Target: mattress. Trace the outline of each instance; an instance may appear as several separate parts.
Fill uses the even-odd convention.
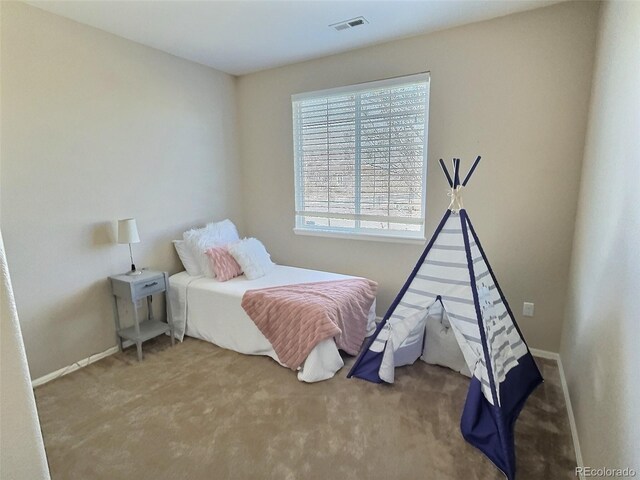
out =
[[[170,276],[169,300],[176,336],[180,340],[186,335],[213,343],[221,347],[245,354],[268,356],[280,363],[276,353],[269,342],[250,319],[241,306],[242,297],[247,290],[294,284],[349,279],[351,276],[287,266],[277,265],[268,275],[254,280],[249,280],[242,276],[223,282],[202,276],[193,277],[184,272]],[[312,351],[298,372],[298,379],[307,382],[314,382],[331,378],[344,364],[333,339],[328,339],[318,344]],[[367,335],[372,334],[375,329],[375,300],[369,314]]]

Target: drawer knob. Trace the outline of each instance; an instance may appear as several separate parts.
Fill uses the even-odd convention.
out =
[[[157,280],[156,282],[149,283],[144,285],[144,288],[148,288],[154,286],[158,284]]]

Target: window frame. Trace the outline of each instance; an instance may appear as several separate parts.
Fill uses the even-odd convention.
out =
[[[424,244],[426,240],[425,225],[426,221],[427,168],[428,146],[428,133],[430,98],[430,71],[419,73],[327,89],[291,95],[294,172],[294,195],[295,199],[294,218],[294,233],[298,235],[364,240],[419,244]],[[303,225],[304,213],[299,209],[301,180],[301,147],[299,143],[299,134],[296,122],[296,102],[344,94],[356,93],[369,90],[420,82],[425,82],[427,91],[424,109],[424,137],[422,157],[421,208],[421,217],[416,219],[420,221],[421,231],[386,231],[382,229],[362,229],[347,227],[324,227],[314,228]]]

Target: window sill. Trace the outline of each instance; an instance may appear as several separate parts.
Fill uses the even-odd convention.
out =
[[[426,238],[416,237],[404,237],[396,235],[373,234],[363,233],[345,233],[333,231],[312,230],[306,229],[294,228],[293,230],[296,235],[308,236],[312,236],[342,239],[372,241],[392,243],[402,243],[407,244],[422,245],[426,242]]]

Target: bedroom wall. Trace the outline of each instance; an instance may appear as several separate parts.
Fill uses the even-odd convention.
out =
[[[640,3],[614,1],[603,4],[595,70],[574,243],[567,313],[562,338],[561,354],[579,436],[584,465],[594,467],[629,467],[640,473],[640,418],[637,413],[640,402],[640,386],[637,369],[640,364],[638,324],[640,317],[640,305],[637,298],[640,291],[640,191],[637,186],[640,175],[640,54]]]
[[[245,205],[244,218],[248,233],[262,239],[276,261],[280,263],[365,276],[380,282],[378,315],[384,314],[424,247],[414,245],[300,236],[294,235],[294,192],[291,102],[293,94],[430,70],[431,74],[427,216],[427,231],[432,233],[448,204],[447,188],[437,165],[437,158],[462,157],[466,169],[478,153],[485,157],[465,192],[465,203],[494,269],[531,346],[557,352],[564,313],[569,264],[592,73],[598,2],[561,3],[558,5],[239,77],[238,94]],[[535,301],[535,318],[521,318],[522,302]]]
[[[175,272],[182,269],[170,241],[190,226],[228,216],[241,225],[240,173],[237,155],[235,79],[231,76],[17,2],[2,2],[1,81],[2,85],[1,203],[1,224],[32,378],[36,378],[116,345],[107,276],[129,269],[128,246],[114,244],[114,222],[119,218],[136,217],[142,242],[134,246],[135,264]]]
[[[36,480],[50,480],[48,465],[33,392],[19,320],[16,312],[10,275],[6,259],[2,233],[0,229],[0,402],[0,474],[5,478],[26,478]],[[3,9],[0,1],[0,30]],[[0,76],[0,93],[2,88],[2,82]],[[0,127],[0,146],[2,140]],[[0,166],[3,159],[0,154]],[[0,111],[2,105],[0,94]]]

